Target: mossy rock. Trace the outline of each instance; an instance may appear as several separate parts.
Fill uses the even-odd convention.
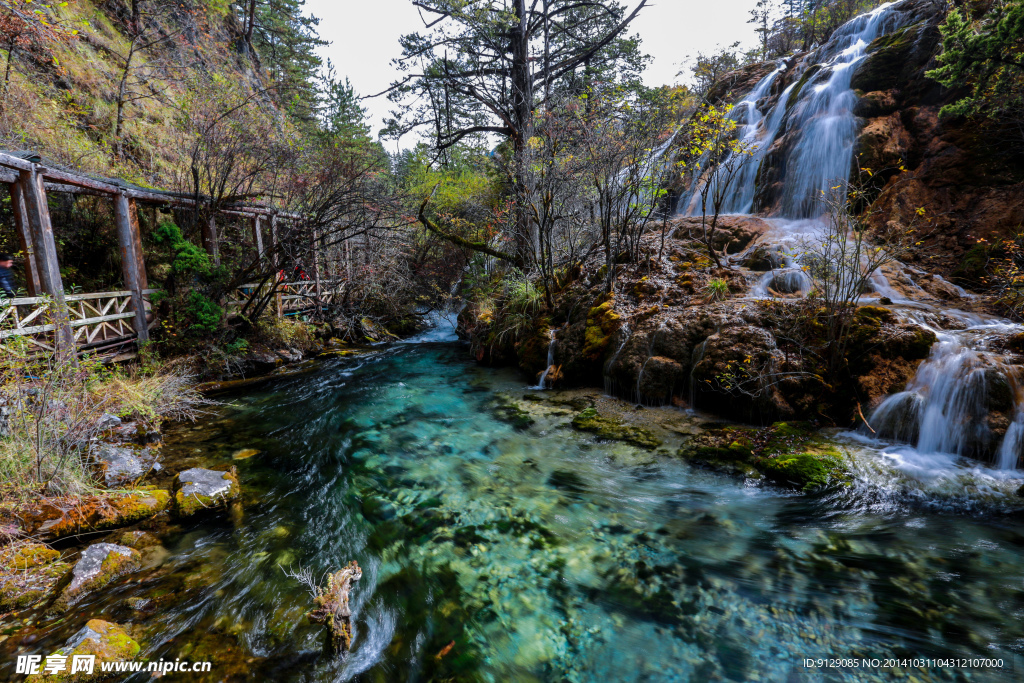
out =
[[[805,492],[848,478],[842,454],[837,447],[824,439],[814,431],[814,426],[808,423],[780,422],[770,426],[765,444],[759,453],[760,457],[754,462],[755,467],[768,478],[780,484],[793,486]]]
[[[845,472],[837,450],[834,455],[818,452],[789,454],[760,459],[756,465],[758,470],[777,483],[790,485],[805,492],[826,486],[840,473]]]
[[[40,602],[52,592],[69,569],[67,562],[60,561],[60,552],[39,543],[20,543],[13,546],[8,546],[0,555],[0,610],[14,610],[28,608]]]
[[[195,468],[179,473],[176,481],[175,508],[178,516],[189,517],[203,510],[218,509],[240,496],[240,486],[236,475],[232,472],[225,472]]]
[[[97,543],[86,548],[78,561],[61,581],[62,590],[47,612],[52,617],[64,612],[90,593],[104,587],[123,575],[139,570],[141,563],[141,555],[137,550],[123,546],[107,543]]]
[[[127,547],[139,550],[160,545],[160,540],[153,534],[145,531],[137,530],[133,530],[122,533],[118,540],[118,543]]]
[[[763,430],[745,427],[729,427],[710,430],[691,439],[679,452],[680,457],[719,471],[755,478],[763,476],[779,484],[793,487],[806,492],[848,478],[841,451],[816,433],[813,424],[797,422],[778,422]]]
[[[754,451],[755,446],[753,437],[756,433],[756,429],[741,427],[713,428],[690,439],[678,452],[679,456],[691,462],[716,471],[752,478],[758,478],[759,474],[752,464],[755,456]]]
[[[808,68],[801,77],[794,88],[787,100],[786,105],[787,110],[793,107],[800,98],[800,94],[806,85],[822,67],[821,64],[815,64]]]
[[[896,321],[895,314],[889,309],[879,306],[862,306],[857,309],[856,314],[857,320],[863,323],[869,323],[873,322],[882,323],[892,323]]]
[[[151,517],[166,509],[170,501],[170,495],[168,491],[151,487],[141,487],[129,493],[113,493],[83,499],[80,504],[69,510],[47,508],[42,516],[49,517],[38,526],[38,531],[52,538],[61,538],[90,531],[103,531],[126,526]]]
[[[868,48],[868,56],[857,67],[851,81],[851,88],[866,92],[887,90],[905,85],[909,78],[908,70],[913,68],[915,62],[912,58],[916,40],[921,27],[918,23],[879,37]]]
[[[603,417],[593,408],[587,408],[572,419],[572,426],[577,429],[594,433],[601,438],[627,442],[642,448],[653,450],[661,445],[661,440],[648,430],[643,428],[624,424],[614,419]]]
[[[581,353],[583,357],[592,362],[599,360],[605,353],[611,341],[612,336],[621,328],[621,317],[614,309],[615,302],[614,294],[606,294],[598,299],[588,313],[585,330],[584,345]]]
[[[101,663],[119,661],[128,661],[137,657],[141,650],[139,643],[131,637],[125,628],[120,625],[96,619],[92,619],[68,641],[67,645],[57,652],[68,657],[68,666],[65,671],[53,676],[54,680],[65,681],[92,681],[112,677],[111,673],[102,671]],[[95,656],[95,664],[92,675],[82,672],[72,674],[70,664],[75,656],[91,656]]]

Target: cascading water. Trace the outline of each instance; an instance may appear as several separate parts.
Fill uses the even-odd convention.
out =
[[[875,38],[899,28],[912,20],[913,16],[898,11],[899,3],[887,3],[841,26],[826,44],[801,60],[802,75],[798,81],[789,85],[766,113],[757,106],[788,67],[784,61],[758,83],[753,91],[733,108],[731,119],[742,122],[737,136],[753,152],[733,181],[735,189],[723,207],[723,213],[746,214],[753,211],[759,167],[780,134],[794,135],[797,140],[783,164],[787,170],[781,215],[790,218],[812,218],[820,214],[818,197],[837,180],[848,177],[859,126],[853,110],[858,98],[849,85],[857,66],[867,56],[867,48]],[[701,182],[699,178],[681,198],[679,213],[699,216],[700,207],[696,197]]]
[[[788,77],[793,80],[769,108],[762,103],[778,80],[791,67],[782,61],[733,110],[740,138],[755,150],[735,180],[734,189],[724,208],[726,213],[748,214],[756,207],[763,167],[770,162],[780,170],[781,185],[772,189],[775,212],[769,220],[772,229],[733,261],[760,248],[772,267],[751,286],[752,298],[807,294],[812,285],[796,256],[807,243],[822,239],[824,227],[820,196],[849,175],[861,122],[853,113],[858,97],[850,85],[873,40],[919,20],[909,2],[886,3],[840,27],[823,46],[801,58]],[[993,382],[1015,384],[1013,373],[999,354],[986,349],[990,332],[1020,332],[1023,328],[1002,320],[988,319],[915,301],[900,293],[880,270],[870,278],[874,296],[895,302],[894,312],[903,320],[923,324],[921,310],[959,319],[964,331],[934,330],[940,340],[905,391],[885,399],[868,420],[883,438],[914,444],[918,452],[974,456],[994,461],[1002,469],[1014,469],[1024,454],[1024,405],[1014,390],[1010,414],[1015,416],[1000,443],[997,425],[990,424]],[[699,215],[701,210],[695,199],[703,179],[696,178],[678,206],[680,214]],[[897,279],[924,294],[901,264],[897,264]]]
[[[819,198],[839,179],[847,179],[851,167],[859,124],[853,113],[858,98],[849,85],[857,66],[867,56],[867,48],[875,38],[902,26],[909,18],[895,11],[899,3],[887,3],[866,14],[853,19],[835,32],[828,43],[809,57],[810,66],[797,85],[800,89],[785,122],[785,131],[800,130],[800,135],[786,164],[788,170],[783,199],[783,215],[794,218],[808,218],[821,214]],[[792,95],[779,102],[778,107],[786,107]]]
[[[548,351],[546,368],[540,376],[537,386],[534,389],[542,390],[546,388],[546,382],[549,374],[554,366],[554,354],[557,341],[556,336],[556,330],[552,329],[550,332],[550,341]]]
[[[753,152],[749,160],[743,164],[734,180],[736,190],[726,201],[723,207],[723,212],[745,214],[752,210],[756,186],[755,182],[759,162],[766,153],[778,130],[785,109],[777,107],[770,117],[766,118],[764,114],[758,107],[759,102],[763,99],[779,76],[785,71],[786,65],[783,61],[773,72],[758,82],[753,91],[732,109],[729,117],[738,123],[742,121],[737,133],[745,148]],[[697,192],[699,183],[694,183],[690,190],[681,197],[679,204],[679,210],[687,215],[699,215],[700,209],[699,196]]]

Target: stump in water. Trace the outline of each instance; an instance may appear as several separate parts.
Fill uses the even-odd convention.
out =
[[[361,579],[362,572],[355,560],[343,569],[329,576],[326,588],[320,588],[315,599],[316,608],[307,614],[307,618],[313,623],[326,625],[330,633],[329,646],[334,653],[344,654],[350,649],[352,637],[351,620],[351,611],[349,605],[349,596],[352,583]]]

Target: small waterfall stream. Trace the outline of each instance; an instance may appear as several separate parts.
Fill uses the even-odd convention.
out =
[[[907,2],[891,2],[850,21],[836,31],[825,45],[799,59],[789,78],[793,80],[770,108],[763,103],[780,77],[791,67],[783,60],[732,109],[739,138],[756,148],[749,162],[736,179],[734,193],[725,206],[728,213],[749,214],[756,208],[763,165],[770,162],[783,170],[782,187],[777,189],[777,214],[767,219],[773,228],[746,250],[764,249],[773,265],[750,289],[752,299],[806,294],[812,286],[799,261],[801,245],[820,239],[825,226],[818,197],[839,179],[847,177],[852,166],[855,144],[862,123],[853,113],[858,98],[850,84],[872,41],[919,20]],[[931,328],[940,340],[905,390],[884,400],[873,412],[869,420],[881,438],[914,444],[919,454],[937,453],[981,458],[1004,470],[1016,469],[1024,452],[1024,404],[1016,388],[1015,371],[1002,355],[987,348],[992,334],[1024,332],[1024,326],[908,299],[879,271],[872,277],[873,299],[886,297],[895,303],[893,310],[901,319]],[[994,393],[1010,391],[1014,418],[1001,439],[989,416]],[[695,201],[702,179],[697,177],[678,203],[679,214],[700,215],[700,205]],[[938,329],[921,312],[957,319],[964,330]],[[922,291],[902,264],[896,264],[900,281]]]
[[[539,390],[545,390],[547,378],[554,366],[554,355],[557,342],[555,329],[551,329],[549,333],[550,337],[550,341],[548,349],[547,361],[546,368],[540,376],[537,385],[532,388]]]

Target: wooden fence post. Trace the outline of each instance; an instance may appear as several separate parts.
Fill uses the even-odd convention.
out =
[[[257,247],[258,255],[262,260],[265,252],[262,231],[262,218],[259,214],[252,216],[252,228],[254,236],[254,240]]]
[[[133,327],[137,334],[140,343],[148,341],[149,337],[147,314],[142,290],[146,288],[147,282],[135,200],[129,199],[123,192],[115,196],[115,211],[118,237],[122,261],[123,276],[126,289],[131,292],[135,317],[133,321]]]
[[[319,302],[322,296],[321,283],[321,271],[319,247],[319,231],[314,229],[313,236],[313,265],[315,281],[315,294],[318,301]]]
[[[211,213],[208,219],[206,229],[202,231],[202,236],[204,247],[216,266],[220,266],[219,239],[215,213]]]
[[[280,268],[279,262],[280,257],[277,251],[278,242],[277,225],[278,218],[277,218],[276,214],[271,216],[270,221],[270,237],[271,241],[270,243],[273,254],[272,259],[275,269]]]
[[[22,189],[18,181],[9,185],[14,220],[21,248],[25,256],[26,289],[30,298],[39,296],[41,289],[34,247]]]
[[[40,285],[43,292],[51,297],[54,305],[55,347],[59,355],[69,355],[72,359],[76,359],[76,350],[74,336],[69,321],[68,311],[59,266],[54,236],[42,177],[34,170],[19,170],[19,181],[35,253]]]

